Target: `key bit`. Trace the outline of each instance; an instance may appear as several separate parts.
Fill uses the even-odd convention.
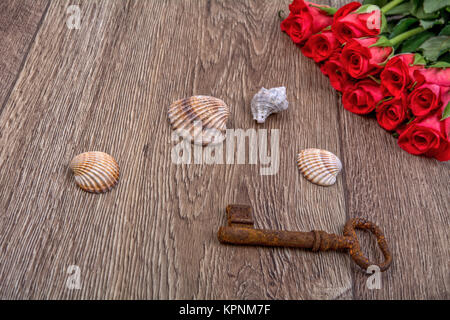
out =
[[[228,225],[221,227],[218,232],[218,238],[220,242],[225,244],[282,247],[287,247],[309,249],[315,252],[333,250],[347,250],[354,261],[357,265],[366,270],[370,265],[377,265],[381,271],[386,271],[389,267],[392,261],[392,255],[389,249],[384,235],[378,226],[371,222],[360,218],[351,219],[345,224],[343,236],[328,233],[324,231],[320,231],[314,230],[309,232],[280,231],[255,229],[252,217],[252,210],[250,206],[242,205],[228,205],[226,209]],[[378,244],[384,256],[384,262],[380,263],[374,263],[369,261],[363,254],[355,231],[357,229],[365,229],[370,231],[376,236]]]

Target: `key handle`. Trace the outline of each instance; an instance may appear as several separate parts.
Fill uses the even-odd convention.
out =
[[[392,255],[384,235],[380,228],[375,224],[365,219],[359,218],[354,218],[347,222],[344,228],[344,236],[349,237],[351,245],[350,244],[349,253],[356,264],[365,270],[367,270],[369,266],[374,265],[378,266],[382,272],[388,269],[392,261]],[[365,257],[361,249],[356,233],[355,229],[360,229],[367,230],[374,234],[377,240],[378,245],[383,255],[385,260],[381,263],[376,263],[369,261],[367,257]]]

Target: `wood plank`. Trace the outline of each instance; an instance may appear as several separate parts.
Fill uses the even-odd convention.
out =
[[[335,253],[315,254],[299,250],[241,248],[219,245],[215,232],[225,221],[225,205],[235,202],[252,204],[257,227],[298,230],[319,229],[340,233],[346,218],[342,180],[329,189],[313,186],[301,177],[295,165],[296,152],[307,147],[321,147],[340,155],[338,113],[334,106],[323,112],[323,108],[337,105],[332,90],[311,61],[302,58],[299,51],[279,29],[278,10],[287,7],[289,1],[228,2],[222,1],[140,1],[69,1],[82,6],[82,30],[68,30],[65,25],[67,1],[54,1],[51,5],[18,82],[0,118],[1,138],[0,167],[1,217],[0,298],[11,298],[351,298],[352,290],[350,261],[347,255]],[[167,121],[166,108],[173,100],[195,94],[210,94],[224,99],[232,109],[229,128],[280,129],[280,172],[273,176],[259,176],[259,165],[176,165],[171,162],[171,131]],[[113,155],[121,165],[121,181],[116,189],[105,195],[89,195],[76,188],[67,166],[72,156],[88,150],[102,150]],[[290,109],[258,127],[251,118],[249,107],[251,98],[261,86],[270,87],[287,85]],[[82,289],[69,291],[66,287],[68,265],[81,267]]]
[[[342,137],[343,163],[345,171],[346,202],[350,217],[362,216],[382,226],[394,256],[394,262],[388,272],[382,274],[381,290],[368,290],[366,286],[367,276],[358,270],[353,271],[354,279],[355,299],[394,299],[398,298],[419,299],[448,299],[449,295],[448,263],[449,257],[449,190],[450,172],[448,163],[441,163],[436,160],[410,155],[398,147],[394,138],[378,126],[376,119],[357,116],[348,112],[339,104],[343,123]],[[381,261],[382,257],[377,248],[376,242],[365,234],[361,234],[364,251],[374,260]]]
[[[387,132],[378,126],[376,119],[354,115],[344,109],[340,102],[337,107],[339,111],[342,157],[344,168],[347,212],[350,217],[364,217],[379,224],[385,233],[394,256],[393,264],[387,272],[382,274],[380,290],[369,290],[366,285],[367,275],[353,266],[354,299],[448,299],[450,294],[449,269],[449,242],[450,164],[411,155],[397,147],[397,141]],[[365,253],[373,260],[381,261],[382,257],[374,240],[366,233],[359,233]],[[332,1],[332,5],[338,7],[349,2],[345,0]]]
[[[290,1],[141,1],[52,1],[0,118],[0,298],[99,298],[197,298],[326,299],[427,298],[448,299],[448,190],[449,166],[432,160],[411,156],[400,150],[391,136],[378,127],[375,120],[353,115],[343,109],[336,94],[316,66],[299,51],[279,29],[277,11],[287,7]],[[260,165],[208,165],[204,164],[176,165],[171,160],[173,144],[166,112],[167,106],[174,100],[195,94],[209,94],[223,99],[231,106],[230,128],[280,129],[280,171],[274,176],[260,176]],[[252,204],[257,227],[296,230],[322,229],[340,234],[347,217],[363,216],[372,219],[384,229],[395,255],[393,267],[382,276],[382,290],[367,290],[367,276],[356,267],[345,254],[330,253],[316,254],[300,250],[232,247],[220,245],[216,238],[216,230],[225,223],[225,206],[232,202]],[[115,190],[103,195],[89,195],[76,188],[67,165],[74,155],[89,150],[101,150],[112,154],[121,165],[121,180]],[[334,187],[322,188],[311,184],[302,178],[295,165],[296,152],[306,147],[320,147],[336,153],[344,162],[344,172]],[[259,126],[254,122],[249,111],[250,100],[261,86],[271,87],[287,85],[290,108]],[[80,4],[82,15],[81,30],[68,30],[66,7],[72,4]],[[81,269],[82,290],[69,290],[66,286],[68,265],[78,265]],[[361,241],[370,257],[377,258],[374,241],[362,232]],[[330,2],[343,5],[344,0]]]
[[[31,45],[44,17],[48,2],[47,0],[40,0],[38,1],[4,1],[0,2],[0,37],[1,41],[0,50],[0,56],[2,57],[0,61],[0,114],[4,105],[8,99],[22,67]]]

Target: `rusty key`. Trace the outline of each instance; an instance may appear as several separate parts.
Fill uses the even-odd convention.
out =
[[[252,217],[251,207],[244,205],[228,205],[226,209],[227,215],[228,225],[220,228],[218,232],[218,238],[220,242],[226,244],[267,246],[278,247],[289,247],[310,249],[314,252],[332,250],[348,250],[350,255],[356,264],[365,270],[372,265],[377,265],[381,271],[386,271],[389,267],[392,261],[392,255],[389,249],[384,235],[378,226],[371,222],[364,219],[357,218],[349,220],[344,227],[344,235],[342,236],[314,230],[310,232],[276,231],[255,229]],[[374,263],[369,261],[362,253],[355,229],[366,229],[372,232],[376,236],[378,244],[384,256],[384,262],[380,263]]]

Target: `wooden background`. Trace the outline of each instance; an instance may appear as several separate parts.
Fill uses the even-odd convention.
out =
[[[218,1],[214,0],[94,1],[0,1],[0,298],[5,299],[305,299],[449,299],[449,164],[413,156],[397,147],[395,139],[378,127],[375,120],[350,114],[342,108],[339,97],[311,60],[306,59],[279,28],[278,9],[286,10],[290,0]],[[212,95],[224,99],[232,109],[228,128],[280,129],[280,170],[276,176],[260,176],[260,165],[176,165],[171,162],[171,134],[166,111],[171,101],[196,94]],[[294,230],[322,229],[340,234],[347,219],[360,216],[373,220],[384,229],[394,255],[394,264],[383,276],[380,291],[366,288],[367,275],[354,265],[347,254],[331,253],[315,254],[301,250],[222,246],[217,242],[216,231],[225,221],[225,206],[230,203],[252,204],[257,227]],[[114,155],[121,167],[121,181],[113,191],[102,195],[87,194],[77,189],[67,164],[77,153],[100,150]],[[322,188],[307,182],[296,168],[296,152],[309,147],[323,148],[336,153],[343,162],[344,170],[334,187]],[[270,117],[266,124],[258,125],[251,118],[250,101],[258,89],[284,85],[288,88],[289,111]],[[77,3],[81,9],[81,30],[71,30],[66,26],[67,6]],[[67,267],[77,264],[81,270],[81,291],[66,288]],[[367,254],[374,259],[380,259],[373,239],[365,233],[359,233]],[[317,1],[338,6],[348,1]]]

